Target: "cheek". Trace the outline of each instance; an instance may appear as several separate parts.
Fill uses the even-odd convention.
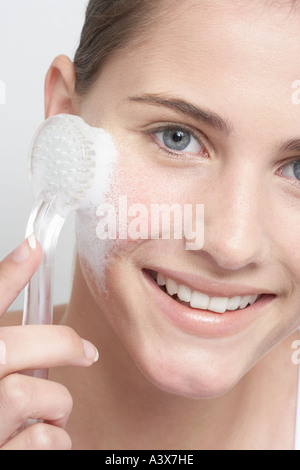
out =
[[[118,195],[126,195],[129,205],[138,204],[142,204],[149,208],[151,203],[152,204],[172,201],[178,197],[178,191],[174,189],[174,185],[170,185],[170,175],[165,171],[153,165],[145,165],[145,164],[142,158],[136,159],[134,164],[126,163],[130,160],[128,155],[120,155],[120,164],[116,176],[118,187]]]
[[[174,222],[173,217],[174,213],[181,215],[176,220],[183,220],[183,204],[189,204],[195,208],[196,199],[200,200],[197,190],[193,185],[193,177],[189,174],[182,172],[178,169],[170,168],[151,162],[146,162],[142,157],[134,158],[123,152],[119,159],[119,165],[115,175],[115,181],[114,186],[117,190],[111,193],[111,202],[116,209],[118,217],[118,233],[120,245],[124,246],[144,240],[162,236],[162,219],[167,220],[166,214],[171,214],[169,227],[172,234]]]
[[[163,196],[160,183],[155,175],[142,168],[135,166],[131,168],[124,164],[125,159],[119,156],[118,163],[113,173],[109,189],[102,204],[96,204],[92,200],[77,212],[76,229],[78,253],[84,270],[97,285],[98,289],[103,290],[105,283],[105,272],[107,265],[111,263],[113,259],[134,249],[143,239],[143,229],[148,223],[148,213],[152,202],[160,201]],[[132,233],[135,226],[135,234]]]
[[[103,178],[99,176],[90,198],[76,213],[76,228],[77,250],[83,273],[94,295],[101,294],[107,292],[106,279],[107,267],[116,264],[112,261],[133,249],[140,241],[128,238],[128,226],[130,222],[128,215],[128,207],[137,203],[146,205],[151,192],[145,192],[146,171],[144,175],[136,168],[129,170],[124,163],[125,159],[118,155],[116,165],[110,177],[109,187],[103,198],[96,196],[102,192],[101,186]]]
[[[299,220],[300,208],[299,204],[292,204],[290,200],[287,199],[285,194],[280,194],[280,198],[277,194],[273,199],[269,217],[270,229],[269,236],[273,245],[274,258],[283,268],[287,274],[286,279],[290,285],[288,292],[289,296],[293,291],[294,297],[296,293],[300,298],[300,252],[298,248],[299,243],[300,231]]]
[[[172,170],[153,164],[146,164],[144,159],[128,152],[118,152],[117,162],[112,175],[109,188],[102,204],[97,205],[94,201],[90,201],[77,214],[77,248],[83,271],[88,276],[89,284],[94,284],[94,289],[102,293],[106,290],[106,269],[109,265],[110,271],[118,268],[118,258],[129,256],[139,245],[152,237],[151,218],[153,214],[152,205],[161,206],[165,204],[168,208],[174,204],[180,204],[190,201],[195,192],[191,188],[191,179]]]

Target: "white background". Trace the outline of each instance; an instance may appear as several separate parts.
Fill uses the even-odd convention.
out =
[[[83,23],[87,0],[0,0],[0,81],[4,82],[6,87],[6,104],[0,98],[0,260],[24,239],[27,221],[33,201],[28,176],[28,151],[34,132],[44,118],[44,77],[54,57],[63,53],[73,59]],[[68,301],[71,285],[71,274],[75,240],[72,216],[66,223],[58,244],[55,267],[54,299],[56,304]],[[10,309],[22,309],[23,303],[22,294]]]

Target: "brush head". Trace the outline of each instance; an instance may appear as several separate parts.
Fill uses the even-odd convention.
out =
[[[80,117],[66,114],[61,114],[49,118],[39,128],[34,138],[31,151],[30,168],[33,192],[36,200],[47,202],[54,200],[55,211],[64,218],[70,212],[77,209],[86,198],[92,186],[96,170],[96,143],[99,139],[99,129],[91,127]]]

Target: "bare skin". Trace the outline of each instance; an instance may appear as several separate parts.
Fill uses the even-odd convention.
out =
[[[38,425],[53,436],[45,445],[21,433],[10,440],[7,429],[16,430],[24,418],[32,414],[32,403],[27,399],[21,411],[15,399],[8,422],[0,431],[9,439],[3,448],[56,447],[80,449],[293,449],[298,368],[292,361],[292,344],[298,337],[300,294],[299,232],[300,184],[293,172],[293,162],[300,157],[287,143],[300,139],[300,112],[291,100],[291,85],[300,69],[300,46],[299,9],[257,2],[257,7],[235,2],[188,2],[184,9],[175,1],[165,0],[166,9],[144,41],[110,57],[90,92],[82,99],[75,94],[75,73],[71,61],[63,56],[56,58],[47,74],[45,100],[46,117],[64,112],[81,115],[88,123],[104,128],[114,137],[119,153],[117,175],[121,192],[146,205],[163,200],[169,204],[179,201],[205,204],[205,242],[202,250],[187,252],[183,243],[172,240],[123,241],[117,254],[112,252],[105,271],[106,294],[97,287],[95,280],[96,264],[88,266],[84,251],[78,253],[72,296],[57,327],[27,331],[7,328],[1,323],[0,336],[7,344],[7,365],[0,366],[0,403],[4,402],[2,384],[23,366],[51,366],[50,381],[42,386],[31,381],[30,390],[36,398],[35,408],[49,423]],[[269,295],[268,304],[259,306],[259,314],[245,327],[227,334],[206,338],[201,329],[187,331],[166,318],[160,303],[142,272],[149,267],[158,272],[173,268],[183,276],[193,275],[216,287],[219,297],[231,297],[225,292],[242,290]],[[39,247],[19,269],[8,261],[2,262],[0,271],[1,307],[2,314],[36,269],[40,255]],[[161,139],[162,127],[171,125],[193,135],[193,150],[172,152]],[[94,360],[87,360],[79,336],[90,340],[100,351],[100,361],[88,369]],[[219,127],[199,117],[194,108],[204,109],[223,118]],[[64,335],[68,337],[66,349],[62,351],[59,346]],[[42,353],[45,341],[50,342],[46,358]],[[92,247],[97,240],[86,237],[86,244]],[[32,347],[23,347],[28,333]],[[12,337],[17,347],[11,349]],[[63,384],[58,389],[53,383]]]
[[[22,370],[33,368],[41,368],[66,364],[72,364],[85,367],[91,365],[96,357],[96,348],[88,342],[83,343],[79,336],[71,329],[61,326],[52,326],[44,328],[39,326],[30,326],[25,328],[20,326],[20,314],[8,314],[5,320],[1,320],[0,336],[3,347],[0,369],[0,404],[1,422],[0,437],[2,450],[39,450],[70,449],[72,445],[70,437],[64,430],[65,425],[72,409],[72,398],[68,390],[60,384],[49,381],[40,380],[20,374]],[[1,302],[0,311],[2,316],[16,296],[24,287],[38,266],[41,254],[41,250],[38,243],[36,250],[32,250],[26,240],[19,251],[11,253],[0,263],[0,294]],[[18,433],[17,432],[25,423],[29,417],[36,419],[43,417],[45,423],[38,423]],[[40,352],[39,358],[36,354],[35,344],[39,344]],[[5,353],[3,358],[3,349]]]

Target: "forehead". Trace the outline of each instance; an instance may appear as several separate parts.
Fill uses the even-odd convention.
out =
[[[146,40],[142,42],[140,48],[136,48],[132,52],[134,56],[138,54],[141,66],[160,64],[164,66],[163,70],[171,70],[178,75],[182,74],[186,77],[190,72],[191,78],[194,72],[198,73],[204,68],[215,72],[212,77],[221,74],[225,77],[228,70],[228,75],[246,80],[250,73],[256,75],[260,72],[261,79],[268,78],[270,69],[274,79],[281,78],[284,71],[290,74],[290,78],[295,78],[295,73],[300,73],[300,7],[291,9],[291,2],[282,1],[273,3],[267,0],[252,1],[226,0],[184,0],[180,1],[166,0],[161,10],[156,23],[149,31]]]
[[[155,92],[183,96],[191,102],[204,101],[208,108],[217,109],[226,116],[231,103],[243,103],[243,112],[247,106],[259,110],[259,106],[268,107],[274,112],[282,112],[283,106],[291,119],[297,117],[299,127],[299,107],[295,106],[291,107],[292,83],[296,80],[300,80],[300,13],[299,2],[292,8],[292,1],[248,0],[163,0],[157,13],[157,19],[146,32],[139,42],[134,42],[124,50],[117,52],[108,60],[108,64],[101,76],[104,81],[106,76],[106,85],[123,94]]]

